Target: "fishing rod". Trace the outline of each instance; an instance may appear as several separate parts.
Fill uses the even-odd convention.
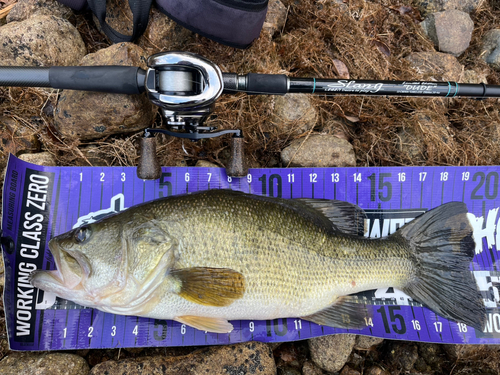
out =
[[[243,91],[248,94],[283,95],[287,93],[298,93],[340,95],[432,97],[447,97],[496,98],[500,97],[500,85],[468,84],[453,82],[367,80],[342,79],[293,78],[280,74],[266,74],[250,73],[246,74],[222,73],[219,67],[212,62],[198,55],[187,52],[168,52],[152,55],[147,62],[147,71],[137,67],[120,66],[16,67],[0,67],[0,86],[41,87],[123,94],[139,94],[146,92],[151,102],[158,106],[166,120],[166,128],[146,128],[140,142],[140,157],[137,170],[138,177],[142,179],[158,179],[162,173],[156,155],[155,132],[195,141],[232,133],[231,146],[231,159],[226,169],[228,176],[239,177],[247,174],[243,153],[244,138],[241,130],[218,130],[214,127],[202,125],[212,112],[215,101],[223,94],[232,94]]]

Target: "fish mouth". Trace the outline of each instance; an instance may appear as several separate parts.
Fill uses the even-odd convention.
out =
[[[78,289],[82,282],[87,279],[90,274],[90,264],[83,254],[77,251],[72,251],[64,250],[53,238],[49,242],[49,247],[55,261],[57,270],[53,271],[44,271],[50,273],[50,278],[69,289]]]

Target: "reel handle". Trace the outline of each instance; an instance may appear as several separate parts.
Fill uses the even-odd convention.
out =
[[[156,149],[156,143],[154,135],[146,135],[140,139],[140,156],[137,169],[137,175],[140,179],[149,180],[155,180],[161,177],[161,168],[157,158]]]
[[[233,177],[245,177],[248,173],[248,168],[245,161],[244,154],[244,139],[240,132],[239,134],[235,134],[231,139],[231,155],[229,163],[226,168],[226,172],[228,176]]]

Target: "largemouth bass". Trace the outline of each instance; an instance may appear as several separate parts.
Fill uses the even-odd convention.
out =
[[[229,190],[212,190],[203,192],[160,199],[132,207],[122,212],[55,237],[48,243],[58,269],[53,271],[35,271],[30,279],[34,286],[85,306],[112,313],[173,320],[210,332],[230,332],[233,328],[229,320],[249,319],[262,320],[290,317],[298,317],[324,325],[349,328],[363,328],[372,314],[370,307],[345,297],[362,291],[386,287],[398,288],[442,316],[482,330],[485,317],[485,308],[469,268],[475,246],[465,204],[457,202],[447,203],[418,217],[388,237],[380,239],[368,239],[361,236],[364,224],[364,213],[358,206],[338,201],[303,199],[289,200],[256,196]]]

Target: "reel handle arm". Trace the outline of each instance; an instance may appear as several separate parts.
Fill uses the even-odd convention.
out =
[[[57,89],[64,89],[90,91],[121,94],[139,94],[145,91],[145,78],[146,72],[142,69],[137,67],[123,66],[75,66],[65,67],[55,66],[50,68],[42,67],[0,67],[0,86],[33,87],[49,87]]]

